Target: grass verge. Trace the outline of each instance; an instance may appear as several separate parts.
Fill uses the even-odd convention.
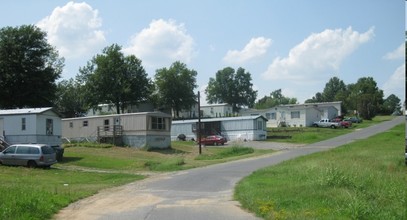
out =
[[[381,122],[388,121],[394,118],[394,116],[377,116],[370,120],[365,120],[361,123],[353,123],[352,127],[348,128],[339,128],[335,129],[329,128],[300,127],[288,127],[272,128],[268,128],[268,141],[277,142],[293,143],[304,144],[309,144],[314,143],[336,137],[340,135],[346,134],[362,128],[368,127]]]
[[[255,172],[238,183],[235,193],[235,198],[248,210],[265,219],[406,219],[407,186],[406,166],[404,164],[404,147],[405,125],[402,124],[388,131],[365,140],[361,140],[332,150],[311,155],[288,161],[276,166],[266,168]]]
[[[18,167],[0,166],[0,193],[1,197],[0,208],[0,219],[6,220],[45,219],[50,219],[57,211],[75,201],[92,195],[105,188],[116,186],[144,178],[139,175],[112,173],[83,172],[54,169],[31,169],[23,167]]]
[[[229,146],[213,147],[202,147],[202,155],[199,155],[198,148],[195,142],[187,141],[174,141],[171,149],[153,150],[146,151],[135,148],[115,147],[106,148],[88,147],[69,147],[65,148],[64,159],[61,163],[54,165],[59,168],[72,167],[78,167],[90,169],[107,170],[119,172],[131,173],[143,171],[172,171],[183,170],[233,160],[260,155],[273,152],[270,150],[255,150],[251,148],[245,148],[233,145]]]

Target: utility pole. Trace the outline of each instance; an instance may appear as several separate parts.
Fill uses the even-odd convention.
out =
[[[198,90],[198,125],[197,134],[199,149],[199,154],[203,153],[202,152],[201,143],[201,116],[200,112],[201,114],[200,107],[200,93]]]

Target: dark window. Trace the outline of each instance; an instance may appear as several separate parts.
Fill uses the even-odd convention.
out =
[[[53,135],[53,119],[46,119],[46,134],[49,135]]]
[[[55,152],[50,146],[42,146],[41,149],[43,154],[51,154]]]
[[[88,121],[83,121],[83,127],[87,127],[88,125]]]
[[[26,130],[26,118],[22,118],[21,123],[21,128],[22,130]]]
[[[152,121],[151,119],[152,124],[151,128],[154,130],[164,130],[166,129],[165,122],[165,118],[159,117],[152,117]]]
[[[30,149],[29,148],[28,146],[18,146],[16,153],[17,154],[29,154]]]
[[[5,153],[9,153],[14,154],[16,149],[16,146],[12,146],[8,148],[3,152]]]
[[[73,122],[69,122],[69,127],[72,128],[73,128]]]
[[[109,119],[105,119],[104,122],[104,131],[109,131]]]
[[[291,112],[291,118],[300,118],[300,112],[298,111],[295,111]]]

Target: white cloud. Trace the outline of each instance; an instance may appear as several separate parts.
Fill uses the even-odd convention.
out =
[[[100,28],[102,25],[102,20],[98,15],[98,11],[91,8],[91,6],[84,2],[80,3],[69,2],[64,7],[56,7],[53,11],[51,15],[46,17],[37,23],[37,26],[46,32],[50,43],[56,47],[60,54],[66,58],[77,58],[92,54],[104,47],[106,43],[105,34]]]
[[[123,49],[124,53],[129,54],[133,54],[142,60],[144,65],[148,67],[161,68],[169,65],[176,61],[180,61],[185,63],[189,63],[196,53],[194,49],[194,39],[188,34],[184,24],[178,24],[173,20],[164,20],[160,19],[158,20],[154,20],[150,23],[149,27],[144,29],[131,38],[131,42],[129,47]]]
[[[370,28],[367,32],[361,34],[349,27],[345,30],[341,29],[334,29],[336,30],[327,29],[320,33],[312,34],[302,42],[290,50],[288,57],[284,58],[276,57],[263,75],[264,79],[286,80],[290,80],[295,83],[311,82],[323,79],[322,74],[330,74],[338,69],[343,60],[359,47],[362,44],[367,42],[374,37],[374,28]]]
[[[398,48],[391,52],[387,53],[384,57],[384,59],[392,60],[405,58],[404,57],[405,55],[405,43],[402,43]]]
[[[252,60],[258,58],[262,56],[266,53],[268,48],[271,44],[271,39],[268,39],[263,37],[259,37],[257,38],[252,38],[249,42],[241,51],[235,50],[229,50],[223,59],[224,62],[234,64],[241,64]]]
[[[405,100],[405,64],[403,63],[402,65],[398,67],[395,71],[385,83],[383,84],[382,89],[384,92],[385,97],[383,98],[387,98],[389,95],[393,94],[397,96],[402,100]]]

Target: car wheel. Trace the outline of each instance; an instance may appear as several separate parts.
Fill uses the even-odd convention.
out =
[[[216,142],[214,142],[214,146],[217,146],[219,144]]]
[[[31,168],[35,168],[37,165],[35,161],[28,161],[27,163],[27,167]]]
[[[333,125],[332,124],[331,128],[334,129],[337,127]]]

